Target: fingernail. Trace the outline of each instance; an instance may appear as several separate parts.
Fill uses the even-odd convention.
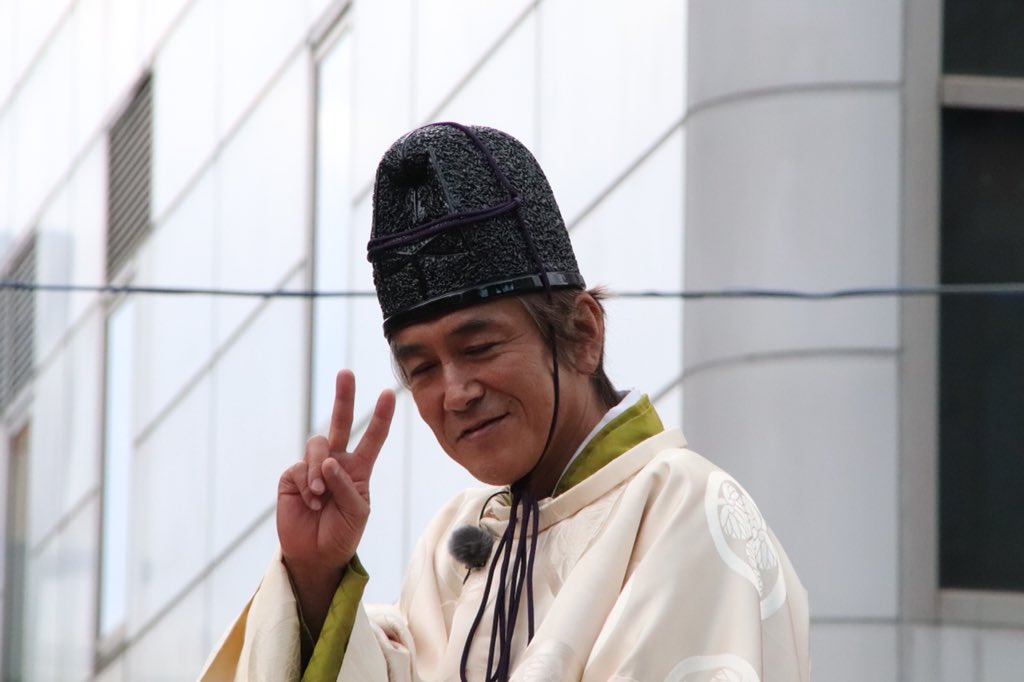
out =
[[[319,499],[313,499],[310,504],[311,508],[315,511],[319,511],[321,509],[322,505]]]
[[[321,494],[324,490],[324,484],[322,480],[318,478],[313,480],[310,485],[310,489],[316,494]]]

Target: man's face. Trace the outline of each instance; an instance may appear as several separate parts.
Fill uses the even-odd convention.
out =
[[[552,416],[553,390],[550,353],[530,316],[519,301],[509,297],[446,314],[440,318],[408,326],[397,332],[392,341],[395,357],[408,383],[419,412],[447,454],[484,483],[499,485],[513,483],[531,470],[542,452]],[[576,373],[562,371],[559,423],[551,448],[552,452],[570,446],[574,410],[587,384],[584,376],[582,385]]]

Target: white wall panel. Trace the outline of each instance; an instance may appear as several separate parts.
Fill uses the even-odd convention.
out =
[[[862,91],[837,93],[805,93],[733,103],[702,112],[689,122],[687,152],[687,207],[688,281],[707,286],[843,287],[871,283],[892,284],[897,276],[900,101],[895,91]]]
[[[650,395],[657,393],[676,380],[682,371],[682,318],[680,302],[672,299],[613,299],[605,302],[607,314],[606,351],[606,372],[617,390],[635,388]]]
[[[309,7],[310,24],[314,24],[321,19],[321,17],[329,12],[329,8],[333,5],[340,4],[341,0],[306,0]]]
[[[417,418],[411,397],[403,390],[398,396],[395,414],[388,437],[376,462],[370,484],[371,514],[359,548],[360,559],[371,576],[363,598],[369,603],[389,603],[397,601],[401,582],[406,569],[404,540],[410,508],[409,490],[411,486],[422,484],[411,478],[408,464],[411,418]],[[379,393],[379,387],[364,384],[362,390],[376,397]],[[352,436],[350,447],[358,443],[363,434],[363,428]]]
[[[152,213],[154,220],[161,220],[166,210],[213,152],[217,142],[217,117],[222,83],[219,78],[219,4],[213,0],[196,0],[158,53],[154,67],[153,110]]]
[[[897,638],[896,627],[889,625],[861,624],[814,624],[811,629],[811,649],[813,678],[815,682],[860,682],[864,680],[886,681],[898,679]]]
[[[205,651],[211,651],[240,613],[257,588],[266,568],[272,560],[278,544],[276,532],[276,517],[270,516],[252,532],[216,567],[205,583],[206,604]]]
[[[140,27],[140,46],[144,55],[150,54],[166,36],[185,8],[190,4],[192,0],[143,0],[139,3]]]
[[[682,267],[683,251],[684,151],[682,130],[670,137],[609,194],[572,231],[571,237],[581,270],[589,286],[602,285],[613,291],[661,290],[677,291],[682,287],[684,276]],[[553,189],[557,199],[560,190],[556,185]]]
[[[384,152],[393,141],[415,125],[412,98],[422,82],[413,80],[414,21],[413,15],[415,0],[376,0],[372,2],[353,2],[350,12],[352,28],[349,39],[353,44],[351,57],[354,61],[347,65],[353,79],[354,89],[347,102],[358,134],[351,137],[353,153],[349,160],[352,166],[352,189],[359,190],[372,183],[377,163]],[[436,1],[423,9],[430,15],[443,14]]]
[[[71,216],[71,203],[67,184],[63,183],[46,205],[46,209],[36,224],[36,281],[47,283],[70,282],[73,241],[69,227]],[[57,345],[62,341],[68,321],[68,293],[56,292],[39,292],[35,297],[36,308],[35,349],[37,362],[44,361]]]
[[[414,31],[413,75],[415,103],[415,120],[424,122],[458,83],[500,38],[529,4],[526,0],[515,0],[499,3],[481,3],[474,0],[411,0],[415,2]],[[505,86],[497,82],[495,88]]]
[[[54,503],[55,494],[63,489],[66,470],[65,461],[67,452],[66,429],[70,408],[66,387],[67,357],[59,352],[46,367],[37,369],[33,385],[29,438],[29,457],[28,476],[29,480],[28,517],[28,546],[31,551],[49,532],[53,531],[59,521],[61,506]]]
[[[16,20],[17,14],[17,4],[13,2],[2,2],[0,6],[0,102],[6,101],[13,88],[18,74],[16,70],[19,25]]]
[[[69,226],[72,248],[69,281],[75,284],[94,285],[101,283],[105,280],[107,211],[107,157],[106,138],[101,136],[82,157],[69,180],[71,211]],[[98,294],[81,292],[69,294],[68,323],[74,325],[85,311],[98,300]]]
[[[357,391],[355,399],[355,413],[358,419],[367,416],[372,412],[379,390],[384,387],[395,387],[398,383],[392,364],[389,346],[383,335],[380,308],[375,298],[352,299],[350,308],[351,320],[349,328],[350,337],[348,346],[349,358],[345,365],[354,372],[360,385],[364,389]]]
[[[940,627],[919,625],[909,627],[904,638],[904,660],[905,682],[981,682],[976,675],[978,667],[978,633],[970,628],[950,627]]]
[[[614,292],[648,290],[679,291],[683,284],[683,135],[681,131],[670,137],[573,230],[572,239],[580,268],[589,286],[606,285],[614,297],[606,303],[608,315],[606,330],[606,370],[618,389],[634,387],[653,394],[677,379],[682,370],[682,302],[677,299],[615,299]]]
[[[221,48],[221,101],[219,121],[220,134],[227,132],[249,106],[275,73],[287,60],[290,53],[301,43],[306,26],[306,2],[274,0],[224,0],[219,3],[223,13],[219,43]]]
[[[893,286],[899,281],[899,102],[896,92],[813,93],[740,102],[701,112],[688,125],[686,288],[697,290],[752,287],[817,291],[859,286]],[[822,302],[700,301],[687,305],[686,364],[693,365],[738,354],[812,347],[895,346],[897,342],[897,306],[891,299]]]
[[[26,577],[24,644],[24,679],[43,682],[49,681],[86,679],[92,668],[93,659],[95,611],[95,594],[98,542],[96,531],[98,519],[98,497],[83,506],[79,514],[50,538],[45,545],[29,555]]]
[[[204,613],[204,590],[195,589],[182,601],[127,651],[126,680],[152,682],[178,682],[197,678],[207,654],[203,623]]]
[[[686,3],[681,0],[658,0],[642,3],[590,3],[586,10],[585,31],[580,5],[572,0],[549,0],[540,6],[540,147],[538,157],[556,191],[564,217],[571,222],[590,200],[682,117],[686,90],[684,66],[686,23]]]
[[[29,522],[34,535],[30,535],[27,572],[25,630],[27,672],[25,679],[40,680],[84,679],[92,664],[98,533],[98,497],[80,506],[77,515],[58,525],[58,517],[69,508],[66,491],[77,458],[75,452],[87,450],[90,443],[74,439],[88,436],[77,431],[82,415],[72,414],[66,380],[67,363],[56,360],[43,379],[40,408],[33,416],[31,460],[29,464],[30,492]],[[43,544],[37,544],[43,531],[48,533]],[[92,442],[92,454],[94,467],[96,443]],[[94,431],[99,415],[92,415],[95,421],[90,426]],[[95,480],[95,469],[87,473]],[[89,406],[95,408],[95,397]]]
[[[27,606],[23,624],[24,679],[42,682],[55,682],[61,679],[60,658],[62,607],[61,603],[62,593],[60,563],[60,545],[55,535],[47,544],[28,558],[25,576],[25,598],[23,603]]]
[[[211,464],[217,453],[211,452],[212,382],[208,378],[195,386],[179,404],[138,445],[133,463],[132,500],[133,519],[131,535],[129,632],[133,633],[143,626],[198,574],[209,557],[209,534],[207,530],[211,504],[209,498]]]
[[[96,590],[99,553],[98,527],[99,515],[99,497],[95,496],[89,503],[81,508],[78,513],[63,530],[59,539],[60,547],[57,570],[60,587],[60,614],[56,625],[59,630],[59,643],[57,652],[60,668],[59,680],[85,680],[89,678],[93,669],[95,654]]]
[[[78,326],[67,347],[67,373],[65,393],[69,404],[67,419],[61,432],[64,442],[63,478],[60,499],[60,511],[67,514],[78,505],[84,497],[96,492],[99,480],[102,437],[104,380],[103,366],[104,356],[104,334],[105,318],[102,310],[97,308]]]
[[[757,89],[819,83],[870,81],[897,82],[901,76],[903,21],[903,3],[886,0],[865,0],[857,2],[818,2],[814,0],[787,0],[771,3],[736,3],[699,0],[690,4],[690,23],[688,61],[690,106],[695,105],[714,97]]]
[[[680,427],[683,422],[682,417],[683,391],[681,386],[677,385],[659,397],[653,394],[648,395],[654,401],[654,405],[663,423],[666,428]]]
[[[14,214],[13,210],[15,183],[15,175],[17,171],[14,156],[14,116],[8,112],[0,115],[0,259],[6,255],[6,248],[14,237]]]
[[[14,118],[14,163],[17,170],[13,199],[14,225],[24,227],[39,214],[43,201],[69,167],[71,159],[71,135],[73,112],[72,85],[73,33],[65,23],[45,49],[11,105]]]
[[[220,168],[220,201],[217,221],[218,237],[215,284],[219,287],[273,289],[300,264],[307,252],[310,167],[308,143],[310,88],[307,58],[303,53],[293,61],[223,151]],[[216,302],[216,343],[220,345],[259,302],[255,299],[219,298]]]
[[[211,457],[211,507],[212,553],[218,553],[262,513],[275,503],[278,478],[286,467],[301,457],[305,436],[305,306],[301,301],[279,300],[269,304],[224,355],[214,369],[213,450]],[[295,287],[301,276],[288,284]]]
[[[375,404],[377,394],[381,388],[395,386],[398,382],[394,374],[389,347],[383,335],[381,310],[375,297],[352,298],[348,310],[349,318],[347,322],[348,337],[345,365],[354,372],[360,385],[369,388],[356,392],[354,411],[358,419],[370,414]],[[371,198],[368,194],[354,209],[349,244],[349,289],[359,291],[373,291],[372,267],[365,257],[371,219]]]
[[[84,0],[88,2],[99,2],[105,18],[104,49],[105,54],[104,63],[105,78],[103,96],[107,106],[113,106],[122,101],[126,101],[131,95],[130,89],[141,73],[145,59],[148,59],[149,48],[143,46],[142,36],[143,6],[138,0]],[[197,46],[201,52],[208,50],[206,45],[201,44]],[[159,65],[161,60],[157,59],[157,70],[164,71]],[[176,50],[180,51],[182,47],[172,47],[172,51]],[[177,39],[171,38],[169,42],[174,43]],[[203,95],[209,96],[204,90]]]
[[[67,0],[14,0],[5,4],[13,5],[18,28],[13,37],[14,54],[13,71],[16,77],[22,75],[31,65],[38,52],[45,47],[47,35],[56,28],[67,5]]]
[[[209,359],[214,349],[214,300],[211,296],[146,295],[136,297],[136,312],[141,331],[137,353],[139,360],[138,394],[134,417],[136,433],[145,428],[167,408],[169,402],[196,374]],[[184,199],[156,229],[142,247],[137,258],[138,268],[134,283],[142,286],[207,288],[214,286],[214,251],[215,247],[217,182],[216,171],[205,173]]]
[[[784,546],[810,595],[811,613],[818,617],[893,617],[897,612],[897,449],[896,370],[894,357],[808,357],[752,362],[737,362],[697,373],[684,380],[684,429],[691,447],[735,476],[752,494]]]
[[[104,281],[106,215],[105,210],[106,182],[105,147],[98,143],[79,163],[70,179],[61,185],[46,204],[46,208],[36,225],[37,238],[36,247],[37,270],[36,281],[47,284],[97,285]],[[93,293],[48,291],[36,294],[36,358],[42,362],[63,341],[67,332],[76,323],[86,307],[98,299]]]
[[[498,49],[456,93],[437,116],[438,120],[489,126],[511,134],[536,154],[538,141],[537,128],[537,22],[534,13],[518,27]]]
[[[88,142],[104,123],[103,119],[110,104],[105,94],[105,87],[108,76],[106,66],[106,37],[107,5],[101,0],[79,0],[69,18],[72,28],[74,48],[72,81],[74,110],[72,118],[71,142],[73,151],[77,151]]]
[[[1024,669],[1024,631],[1019,629],[1006,631],[992,630],[983,631],[979,636],[980,646],[980,658],[981,682],[997,682],[1001,680],[1007,680],[1019,677]]]

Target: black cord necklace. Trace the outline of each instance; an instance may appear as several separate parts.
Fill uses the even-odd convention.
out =
[[[524,589],[526,593],[527,643],[532,640],[535,632],[535,621],[533,591],[533,572],[539,533],[539,505],[536,495],[529,486],[532,471],[511,485],[511,501],[508,522],[491,561],[484,590],[478,610],[467,636],[460,664],[460,678],[462,682],[468,682],[466,670],[472,642],[485,614],[496,572],[498,576],[485,682],[506,682],[511,671],[512,644]],[[553,382],[554,393],[552,418],[547,438],[538,463],[548,451],[556,426],[559,401],[558,365],[555,340],[552,333]]]

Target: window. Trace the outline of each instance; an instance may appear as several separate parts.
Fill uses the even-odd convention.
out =
[[[1024,424],[1020,407],[1024,389],[1024,298],[1018,296],[946,297],[940,306],[939,391],[940,583],[941,587],[1024,592],[1024,546],[1017,540],[1024,517],[1019,491],[1024,487]],[[1024,16],[1024,5],[1013,0],[947,0],[945,7],[944,72],[943,91],[941,181],[941,281],[948,284],[1024,282],[1024,44],[1019,35]]]
[[[110,129],[108,137],[108,218],[107,241],[107,279],[112,280],[134,253],[139,243],[150,232],[152,144],[152,79],[148,75],[139,84],[129,105]]]
[[[31,381],[35,359],[35,297],[32,292],[13,289],[3,289],[0,293],[0,414],[16,399],[20,391]],[[34,283],[36,278],[36,240],[34,235],[21,247],[5,269],[0,279],[29,283]]]
[[[352,203],[350,169],[352,127],[350,118],[352,85],[351,81],[352,47],[351,33],[343,21],[323,39],[317,64],[315,178],[315,219],[313,241],[313,285],[316,290],[351,290],[349,271]],[[335,371],[346,365],[346,331],[351,315],[351,302],[341,298],[318,298],[312,304],[312,353],[310,385],[310,430],[317,430],[327,423],[333,403]]]
[[[103,502],[102,506],[100,596],[99,609],[99,641],[112,647],[123,634],[122,630],[127,614],[127,593],[132,445],[132,386],[134,355],[134,304],[131,298],[120,304],[109,317],[107,323],[105,436],[103,458]]]
[[[946,0],[944,38],[944,72],[950,74],[963,74],[1024,77],[1024,43],[1021,32],[1024,25],[1024,4],[1017,0]]]
[[[23,653],[25,574],[27,544],[28,432],[27,425],[17,433],[10,443],[8,458],[6,501],[6,521],[4,567],[4,592],[2,622],[2,668],[3,680],[13,682],[23,679]]]
[[[128,572],[131,507],[131,466],[133,454],[133,395],[135,328],[135,308],[133,299],[128,298],[116,304],[107,318],[106,337],[105,411],[102,486],[101,552],[98,615],[99,663],[116,654],[124,641],[129,589]],[[123,271],[151,229],[152,79],[148,74],[140,83],[127,107],[110,129],[108,139],[107,280],[130,281],[130,274]]]

